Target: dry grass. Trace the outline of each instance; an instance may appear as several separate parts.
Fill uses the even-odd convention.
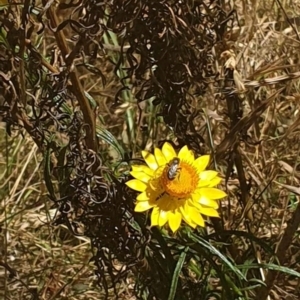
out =
[[[70,86],[84,87],[72,91],[78,98],[76,104],[73,94],[65,101],[70,108],[83,111],[84,123],[88,125],[86,144],[96,152],[100,147],[101,171],[118,189],[113,192],[123,201],[110,203],[109,207],[124,205],[129,217],[125,227],[116,223],[120,231],[110,232],[104,237],[93,236],[93,226],[107,229],[102,223],[96,226],[97,218],[93,215],[90,223],[85,223],[87,235],[76,236],[66,224],[53,224],[57,212],[62,206],[48,197],[49,192],[42,164],[46,151],[39,139],[25,126],[24,135],[6,136],[4,125],[0,128],[0,222],[1,226],[0,295],[9,299],[102,299],[106,298],[135,299],[134,284],[141,279],[140,273],[151,278],[150,283],[155,284],[156,275],[149,275],[155,263],[151,260],[154,250],[148,257],[137,247],[157,240],[158,236],[149,232],[143,219],[137,221],[140,228],[132,221],[132,205],[127,203],[134,196],[126,193],[121,183],[127,175],[129,158],[137,158],[140,149],[151,149],[164,140],[173,140],[179,146],[187,143],[197,154],[211,152],[214,159],[213,164],[224,178],[223,188],[228,190],[228,199],[221,204],[222,221],[212,220],[206,232],[201,232],[213,245],[220,246],[220,251],[236,265],[244,268],[248,283],[232,275],[230,282],[226,281],[231,290],[239,289],[241,299],[300,299],[299,276],[283,269],[287,273],[278,273],[270,264],[279,264],[300,273],[298,227],[300,223],[299,192],[300,174],[299,103],[300,97],[299,82],[299,24],[300,2],[274,1],[239,1],[226,10],[236,9],[238,18],[227,29],[223,39],[210,48],[213,62],[212,68],[216,76],[186,87],[186,112],[176,99],[163,99],[161,93],[157,98],[162,102],[155,106],[149,101],[136,102],[141,86],[151,75],[149,69],[137,79],[135,74],[126,79],[131,89],[119,92],[122,85],[120,79],[126,75],[127,69],[113,73],[114,65],[122,55],[118,41],[122,40],[125,31],[118,36],[106,32],[104,39],[105,50],[93,63],[106,77],[106,85],[102,86],[102,79],[98,72],[91,74],[83,66],[83,57],[76,57],[77,75],[69,78]],[[190,282],[181,290],[204,285],[224,291],[224,283],[217,272],[210,269],[213,262],[196,247],[197,255],[193,256],[181,278]],[[48,54],[57,41],[66,39],[71,50],[76,43],[62,36],[53,36],[47,29],[41,49],[43,54]],[[100,251],[105,275],[108,267],[105,255],[111,259],[114,269],[103,282],[93,274],[99,265],[89,260],[98,257]],[[47,128],[56,135],[57,146],[66,145],[73,137],[69,132],[57,133],[52,125]],[[117,250],[111,258],[107,245],[116,235],[127,246]],[[198,254],[204,261],[200,280],[189,268]],[[116,283],[111,282],[122,266],[129,266],[134,257],[138,263]],[[133,227],[143,241],[128,250],[127,244]],[[61,57],[47,69],[46,59],[42,64],[52,76],[64,65]],[[93,97],[99,119],[94,119],[83,89]],[[181,234],[175,237],[167,237],[168,243],[174,247],[184,245]],[[130,70],[127,59],[143,60],[139,51],[131,56],[124,55],[124,65]],[[57,195],[60,187],[53,168],[51,172],[51,180]],[[161,78],[157,90],[166,89],[172,80]],[[66,17],[67,13],[63,11],[57,15],[61,23]],[[72,34],[72,30],[67,26],[63,33],[69,38]],[[96,131],[100,140],[99,145],[92,139]],[[205,93],[196,94],[200,84]],[[105,244],[97,249],[98,238]],[[205,272],[210,274],[206,279],[201,278]],[[267,286],[254,286],[263,281]],[[113,221],[107,228],[115,229]],[[234,85],[229,75],[233,71]],[[218,270],[219,257],[214,267]],[[200,293],[208,290],[204,286]]]
[[[101,299],[101,292],[94,283],[93,265],[89,262],[92,255],[89,240],[83,236],[79,237],[73,236],[65,226],[53,226],[53,221],[56,209],[51,208],[40,168],[41,156],[35,144],[27,137],[18,136],[6,138],[4,127],[2,125],[0,134],[1,152],[0,164],[3,171],[1,178],[1,207],[0,211],[1,229],[1,270],[0,281],[1,298],[10,299],[52,299]]]
[[[0,218],[1,229],[0,242],[2,255],[0,261],[0,298],[6,299],[102,299],[105,295],[96,284],[93,265],[90,260],[93,255],[89,239],[83,236],[74,236],[66,226],[56,226],[53,223],[57,209],[51,207],[41,171],[42,156],[37,147],[28,137],[17,136],[7,137],[5,133],[5,128],[2,123],[0,129],[0,137],[1,151],[0,162],[1,172],[0,189],[1,193]],[[130,283],[125,289],[121,287],[118,289],[119,299],[130,299]]]

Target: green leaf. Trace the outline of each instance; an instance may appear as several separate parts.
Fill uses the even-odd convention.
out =
[[[182,252],[176,265],[176,267],[173,274],[168,300],[172,300],[175,298],[177,287],[178,282],[180,273],[184,262],[186,257],[187,252],[189,251],[189,247],[186,247],[184,251]]]
[[[0,44],[4,44],[5,45],[8,50],[10,47],[7,41],[7,32],[3,29],[5,28],[0,28]]]
[[[203,247],[210,251],[213,254],[219,257],[223,262],[226,265],[238,276],[244,280],[247,281],[246,277],[240,272],[238,268],[231,263],[222,253],[211,244],[204,239],[191,233],[188,233],[189,237],[195,242],[199,244]]]
[[[52,200],[56,199],[54,189],[51,178],[51,148],[50,144],[52,144],[49,142],[46,149],[44,157],[44,177],[45,183],[49,193]]]
[[[264,249],[264,250],[273,255],[274,253],[274,252],[273,248],[268,245],[263,239],[257,237],[250,233],[245,231],[231,230],[223,230],[225,231],[220,231],[216,233],[211,234],[206,236],[206,239],[210,239],[215,237],[218,236],[222,237],[225,236],[225,237],[234,235],[238,237],[243,237],[248,239],[256,243]]]
[[[93,109],[97,107],[97,103],[94,99],[88,92],[84,91],[84,93],[86,97],[91,105]]]
[[[293,270],[287,267],[281,266],[274,264],[251,264],[247,265],[237,265],[236,267],[239,269],[246,269],[257,268],[261,268],[271,270],[273,270],[288,274],[292,276],[299,277],[300,279],[300,273]]]
[[[122,159],[124,158],[125,154],[123,149],[120,145],[115,137],[106,129],[102,128],[99,126],[97,126],[97,136],[103,140],[108,144],[110,145],[118,152]]]

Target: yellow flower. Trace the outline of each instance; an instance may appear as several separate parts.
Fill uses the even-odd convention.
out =
[[[226,196],[226,193],[214,187],[220,183],[221,179],[216,171],[209,170],[205,170],[209,162],[209,155],[205,155],[195,159],[193,152],[185,145],[177,154],[171,144],[165,142],[162,149],[155,148],[154,155],[146,151],[142,151],[142,155],[147,165],[133,165],[131,174],[135,179],[130,180],[126,183],[128,187],[139,192],[135,208],[135,212],[143,212],[152,209],[151,218],[151,226],[162,226],[168,223],[173,232],[177,231],[183,219],[189,225],[194,228],[198,225],[204,227],[204,220],[202,215],[214,217],[218,217],[218,200]]]

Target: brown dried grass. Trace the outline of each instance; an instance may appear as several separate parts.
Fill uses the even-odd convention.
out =
[[[228,183],[228,200],[222,203],[223,225],[225,230],[247,231],[250,235],[263,239],[271,247],[275,245],[279,261],[284,265],[300,272],[298,234],[297,230],[299,194],[295,187],[299,186],[299,98],[299,59],[298,14],[300,2],[293,4],[282,2],[282,7],[272,1],[241,1],[234,5],[238,15],[239,25],[236,21],[228,31],[224,43],[215,47],[215,69],[220,71],[220,81],[226,81],[223,66],[228,57],[221,54],[230,48],[235,55],[235,68],[239,73],[240,87],[245,87],[246,91],[239,90],[236,82],[231,92],[236,92],[235,99],[243,113],[243,118],[233,121],[237,111],[230,112],[231,105],[216,86],[211,84],[206,94],[196,99],[189,99],[190,106],[199,111],[203,108],[207,113],[193,120],[197,132],[203,131],[205,152],[210,148],[216,153],[216,165]],[[9,137],[6,142],[3,128],[1,134],[1,144],[0,169],[4,171],[0,184],[1,203],[0,220],[2,227],[1,237],[3,246],[1,264],[9,265],[14,276],[10,280],[8,268],[1,268],[4,280],[0,282],[6,295],[12,299],[27,299],[37,293],[41,299],[102,299],[103,293],[93,281],[93,266],[89,261],[93,253],[87,238],[73,236],[65,226],[55,227],[51,224],[54,212],[50,206],[40,167],[41,155],[29,137]],[[99,87],[99,76],[87,74],[80,67],[78,72],[81,83],[95,98],[100,105],[99,112],[105,121],[105,125],[118,140],[128,141],[125,145],[130,149],[131,145],[146,145],[150,148],[160,140],[177,137],[181,143],[190,141],[179,133],[171,131],[163,124],[152,124],[147,142],[143,141],[142,134],[138,135],[137,141],[130,141],[126,113],[131,110],[133,114],[132,121],[137,122],[139,116],[135,104],[129,101],[114,108],[110,103],[121,86],[117,77],[112,75],[112,68],[105,58],[97,60],[97,65],[107,77],[107,88]],[[249,299],[264,299],[270,290],[270,299],[299,299],[299,279],[260,269],[256,277],[267,283],[267,288],[248,292]],[[268,263],[273,261],[273,257],[264,251],[255,243],[242,238],[232,237],[232,248],[228,248],[228,255],[239,264],[252,260]],[[119,298],[131,299],[131,283],[130,279],[119,287]],[[149,111],[142,115],[142,121],[147,122]],[[50,38],[47,48],[55,41]],[[228,149],[233,150],[227,156]]]

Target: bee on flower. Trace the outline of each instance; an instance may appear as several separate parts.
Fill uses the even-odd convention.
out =
[[[215,170],[205,170],[209,162],[209,155],[205,155],[195,159],[193,152],[185,145],[177,154],[171,144],[166,142],[161,149],[155,148],[154,155],[146,151],[142,151],[142,155],[147,165],[133,165],[130,173],[134,178],[126,183],[128,187],[141,193],[136,198],[135,212],[143,212],[152,209],[151,218],[151,226],[163,226],[168,222],[169,226],[173,232],[177,231],[183,220],[194,229],[198,225],[204,227],[204,220],[203,216],[214,217],[219,217],[217,210],[219,206],[218,201],[226,196],[226,192],[214,187],[222,181]]]
[[[174,180],[177,176],[179,172],[179,168],[180,160],[178,157],[175,157],[168,163],[167,174],[169,180]]]

